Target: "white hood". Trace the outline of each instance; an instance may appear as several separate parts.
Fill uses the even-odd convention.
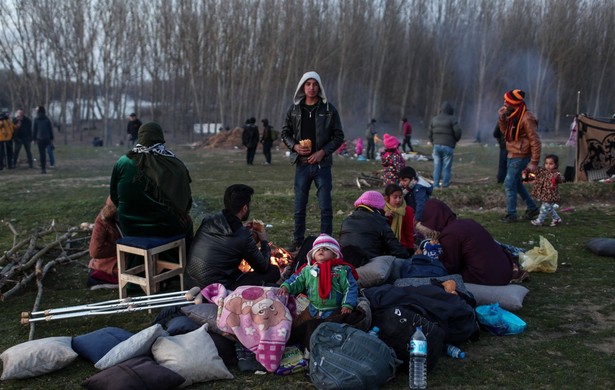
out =
[[[298,84],[294,95],[293,102],[298,105],[305,96],[305,93],[303,87],[304,83],[309,79],[314,79],[318,82],[319,86],[319,93],[318,95],[321,99],[323,103],[326,103],[327,101],[325,90],[320,78],[319,74],[314,71],[309,71],[304,74],[301,78]]]

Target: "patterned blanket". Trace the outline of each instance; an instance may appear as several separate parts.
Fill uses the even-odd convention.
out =
[[[286,343],[289,339],[292,322],[296,309],[295,300],[291,297],[278,297],[275,293],[278,287],[242,286],[233,291],[228,291],[222,284],[214,283],[204,288],[201,293],[207,300],[218,305],[218,311],[217,324],[220,330],[233,334],[245,347],[255,353],[257,361],[263,365],[268,372],[275,372],[279,365]]]

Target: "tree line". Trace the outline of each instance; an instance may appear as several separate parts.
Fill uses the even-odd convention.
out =
[[[468,138],[481,131],[490,137],[505,90],[518,88],[526,91],[528,107],[538,115],[541,129],[566,134],[570,120],[565,116],[583,112],[602,117],[615,112],[615,26],[615,8],[611,0],[168,0],[7,0],[0,2],[3,23],[0,27],[0,106],[11,109],[53,105],[54,120],[61,125],[64,141],[82,140],[87,129],[95,126],[108,145],[124,135],[127,114],[134,111],[144,120],[158,119],[174,138],[195,141],[194,123],[219,123],[232,127],[240,125],[249,117],[268,118],[273,126],[280,127],[299,79],[305,71],[316,70],[321,75],[327,96],[338,107],[348,138],[360,136],[370,118],[378,118],[382,131],[398,133],[401,117],[407,117],[419,133],[445,100],[452,102]]]

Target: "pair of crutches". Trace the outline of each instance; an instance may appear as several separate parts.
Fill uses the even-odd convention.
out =
[[[26,325],[33,322],[73,318],[78,317],[122,313],[160,308],[174,306],[191,305],[202,301],[200,293],[200,288],[194,286],[191,290],[151,295],[125,298],[63,308],[49,309],[41,311],[25,312],[21,312],[21,324]]]

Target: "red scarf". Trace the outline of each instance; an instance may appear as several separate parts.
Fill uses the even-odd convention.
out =
[[[327,261],[323,263],[319,263],[313,264],[319,268],[319,283],[318,287],[319,293],[320,298],[325,299],[330,295],[332,285],[331,280],[331,268],[337,265],[345,265],[350,267],[353,275],[356,280],[358,280],[359,276],[354,267],[350,264],[345,262],[340,258]],[[303,264],[296,273],[299,274],[303,268],[307,266],[307,264]]]
[[[507,129],[505,135],[506,141],[517,141],[519,137],[520,129],[519,123],[520,124],[526,111],[526,104],[522,101],[511,114],[507,117],[508,123]]]

